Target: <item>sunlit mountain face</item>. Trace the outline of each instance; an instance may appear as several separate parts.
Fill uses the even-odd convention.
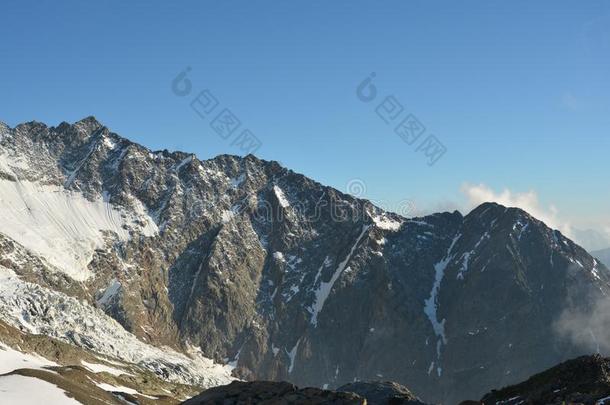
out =
[[[50,127],[37,121],[0,129],[0,318],[6,334],[0,339],[7,348],[1,355],[23,356],[28,369],[55,367],[66,380],[75,361],[101,394],[117,391],[139,398],[168,396],[178,401],[205,389],[235,380],[286,380],[298,385],[334,389],[353,381],[390,380],[406,385],[428,402],[454,403],[465,398],[478,398],[493,388],[513,384],[569,358],[604,348],[603,322],[580,321],[579,316],[596,312],[609,292],[610,273],[599,255],[594,257],[559,232],[519,209],[486,202],[466,215],[456,211],[413,218],[387,212],[368,201],[352,197],[281,166],[252,156],[222,155],[203,162],[190,153],[149,150],[118,135],[91,117],[72,124]],[[103,367],[110,367],[117,380],[101,379]],[[151,376],[149,386],[133,381],[133,376]],[[36,337],[43,339],[39,345],[25,344]],[[24,336],[9,338],[15,330]],[[62,347],[54,355],[50,347]]]

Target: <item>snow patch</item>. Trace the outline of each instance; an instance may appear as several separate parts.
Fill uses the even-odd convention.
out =
[[[597,405],[605,405],[606,403],[610,403],[610,396],[609,396],[598,400],[596,404]]]
[[[23,353],[15,350],[0,342],[0,375],[3,374],[9,373],[18,369],[28,368],[29,369],[43,369],[46,367],[58,366],[58,364],[50,361],[38,355]]]
[[[34,404],[57,405],[80,405],[80,402],[67,396],[66,392],[55,385],[41,379],[19,375],[9,375],[0,377],[0,392],[2,396],[2,403],[9,404]]]
[[[458,234],[453,240],[445,256],[441,261],[434,265],[435,273],[435,278],[429,298],[424,301],[424,312],[432,325],[434,332],[438,339],[437,346],[437,360],[440,360],[440,349],[442,344],[446,344],[447,341],[444,328],[445,319],[441,320],[438,319],[438,297],[441,284],[445,274],[445,270],[454,257],[451,253],[455,245],[462,235]]]
[[[81,160],[74,166],[72,170],[66,170],[68,177],[63,186],[67,188],[73,184],[80,170],[95,151],[99,143],[99,140],[95,140],[91,142],[91,143],[85,157]]]
[[[463,274],[468,271],[468,267],[470,258],[473,253],[474,255],[474,251],[470,251],[463,254],[462,259],[463,257],[463,262],[461,267],[457,274],[456,278],[460,280],[463,280]]]
[[[274,184],[273,189],[275,194],[279,202],[281,207],[286,208],[290,206],[290,204],[283,191],[279,186],[275,185]]]
[[[190,155],[190,156],[184,159],[177,165],[174,167],[175,172],[179,172],[181,168],[190,163],[194,160],[194,155]]]
[[[138,391],[128,387],[120,386],[116,386],[105,383],[100,383],[96,382],[95,384],[100,388],[108,392],[120,392],[133,395],[141,395]]]
[[[235,356],[233,360],[227,363],[227,365],[233,369],[234,369],[237,367],[241,353],[243,349],[244,345],[242,343],[242,345]]]
[[[490,238],[489,232],[485,232],[479,240],[475,245],[472,250],[463,254],[462,257],[463,260],[462,265],[456,277],[459,281],[464,279],[464,275],[469,269],[469,263],[471,258],[476,252],[479,247],[483,241]]]
[[[401,228],[402,224],[400,221],[397,221],[387,217],[384,215],[380,216],[376,216],[372,217],[373,220],[376,226],[381,229],[391,231],[397,231]]]
[[[108,149],[112,150],[116,148],[116,144],[110,137],[106,136],[105,135],[103,139],[103,143]]]
[[[599,273],[598,266],[599,262],[595,259],[594,260],[594,265],[592,269],[591,268],[591,273],[595,279],[596,278],[597,280],[601,280],[601,278]]]
[[[288,356],[289,356],[290,362],[288,370],[289,373],[292,373],[295,364],[295,360],[298,349],[301,339],[299,339],[294,346],[291,351],[287,352]]]
[[[224,210],[221,215],[222,223],[226,223],[230,222],[233,218],[234,216],[234,212],[230,210]]]
[[[230,184],[232,188],[237,188],[244,182],[246,178],[245,174],[242,174],[236,178],[234,178],[230,179]]]
[[[98,305],[103,307],[109,304],[112,299],[120,292],[121,288],[121,284],[116,278],[111,281],[109,285],[104,291],[103,296],[96,301]]]
[[[278,347],[276,347],[272,342],[272,350],[274,357],[276,357],[280,350]]]
[[[115,376],[126,375],[133,376],[133,374],[127,372],[116,368],[101,364],[95,363],[91,363],[81,360],[81,363],[85,368],[94,373],[99,373],[103,372],[108,373]]]

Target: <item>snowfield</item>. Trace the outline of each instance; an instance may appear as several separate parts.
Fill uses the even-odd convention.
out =
[[[0,375],[12,372],[16,370],[25,368],[32,369],[43,369],[46,367],[59,366],[55,363],[36,355],[24,353],[14,350],[0,341]]]
[[[41,369],[59,365],[34,354],[23,353],[13,349],[0,342],[0,403],[3,404],[14,404],[37,405],[42,403],[53,405],[61,405],[80,404],[73,399],[68,397],[62,389],[48,382],[37,378],[18,375],[1,375],[9,373],[19,369]]]
[[[75,345],[96,353],[108,356],[140,367],[154,373],[163,380],[206,388],[230,383],[234,379],[231,375],[232,367],[216,364],[211,360],[199,355],[187,356],[169,348],[160,348],[149,345],[137,339],[135,335],[128,332],[117,322],[101,311],[64,294],[50,290],[35,284],[22,281],[12,270],[0,266],[0,318],[12,325],[33,334],[43,334]]]
[[[80,402],[68,397],[64,391],[58,387],[50,383],[40,379],[18,375],[0,376],[0,403],[5,404],[34,405],[44,404],[47,405],[81,405]]]
[[[159,232],[153,220],[142,212],[128,212],[122,208],[113,206],[105,196],[91,202],[80,193],[67,190],[60,186],[43,185],[31,182],[0,179],[0,231],[36,254],[43,257],[51,264],[77,281],[84,281],[93,275],[87,267],[92,258],[95,249],[105,247],[104,231],[115,233],[120,240],[128,240],[130,236],[127,229],[139,229],[146,237],[155,235]],[[140,221],[146,225],[140,227],[136,224]]]

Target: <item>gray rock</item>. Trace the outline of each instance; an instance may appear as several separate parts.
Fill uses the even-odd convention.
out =
[[[363,405],[367,404],[366,400],[353,393],[336,392],[314,388],[304,388],[300,389],[292,384],[285,382],[270,382],[266,381],[240,382],[236,381],[228,385],[209,389],[199,395],[184,402],[183,405],[239,405],[246,404],[279,405],[290,404],[294,405],[325,404],[348,405]]]
[[[495,404],[500,403],[508,405],[524,404],[547,404],[551,405],[572,404],[581,404],[592,405],[606,403],[610,397],[610,360],[597,355],[592,356],[585,356],[570,360],[534,376],[519,384],[490,392],[482,398],[482,404]]]
[[[354,382],[342,386],[336,389],[340,392],[352,392],[366,399],[368,405],[397,405],[401,404],[408,405],[426,405],[405,387],[394,382]]]

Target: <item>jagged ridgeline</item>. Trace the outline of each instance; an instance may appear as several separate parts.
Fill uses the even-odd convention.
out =
[[[255,158],[223,155],[203,162],[191,154],[165,151],[154,152],[117,135],[91,117],[78,122],[51,127],[35,122],[0,129],[0,319],[27,334],[43,334],[85,350],[134,365],[163,379],[201,388],[230,382],[231,378],[286,380],[301,386],[334,388],[358,380],[392,380],[406,385],[428,402],[454,403],[465,398],[479,398],[493,387],[515,383],[573,356],[593,350],[596,334],[578,340],[557,325],[566,311],[589,312],[610,290],[608,269],[567,238],[521,210],[487,202],[465,216],[456,211],[417,218],[405,218],[325,186],[278,165]]]

